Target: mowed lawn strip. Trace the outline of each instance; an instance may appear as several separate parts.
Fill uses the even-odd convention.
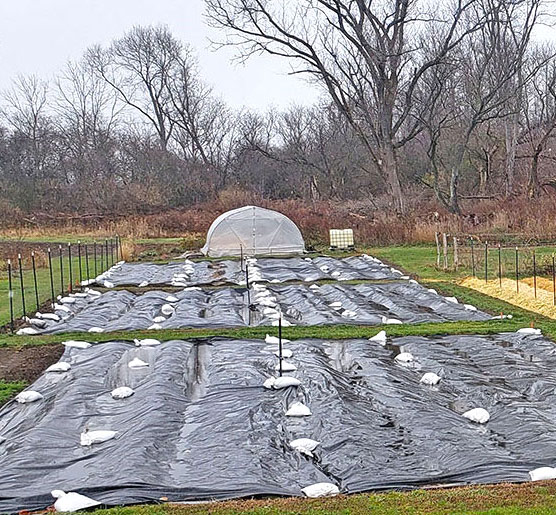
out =
[[[167,504],[134,506],[93,511],[97,515],[199,515],[208,513],[218,515],[228,515],[243,514],[254,515],[335,514],[350,515],[379,514],[383,515],[404,514],[504,514],[512,515],[523,514],[555,513],[556,508],[556,482],[509,484],[441,489],[435,489],[342,496],[332,498],[316,499],[289,498],[283,499],[243,500],[189,505]]]

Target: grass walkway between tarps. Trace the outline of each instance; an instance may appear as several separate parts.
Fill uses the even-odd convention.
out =
[[[394,492],[370,494],[363,494],[321,499],[302,499],[294,498],[233,501],[187,505],[169,504],[125,507],[94,511],[95,515],[198,515],[209,513],[220,515],[246,514],[251,515],[337,514],[350,515],[379,514],[383,515],[400,514],[506,514],[510,515],[527,514],[547,514],[556,512],[556,482],[544,482],[509,485],[505,484],[498,485],[426,490],[416,490],[408,492]]]

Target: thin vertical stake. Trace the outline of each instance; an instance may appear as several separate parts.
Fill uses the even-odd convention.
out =
[[[24,285],[23,272],[21,254],[18,254],[18,261],[20,277],[21,294],[22,300],[23,317],[26,318],[27,314],[26,312],[25,297]]]
[[[499,242],[498,249],[498,267],[499,285],[501,289],[502,287],[502,274],[501,255],[501,245]]]
[[[516,292],[519,293],[519,267],[518,252],[518,248],[516,245],[515,252],[515,266],[516,286]]]
[[[87,280],[87,284],[89,283],[90,279],[89,257],[88,254],[88,244],[85,244],[85,260],[86,266]]]
[[[476,277],[476,268],[475,259],[474,246],[474,242],[472,238],[471,241],[471,250],[472,268],[472,276],[475,277]]]
[[[485,242],[485,282],[488,282],[488,242]]]
[[[48,248],[48,259],[49,263],[50,281],[51,293],[52,305],[52,309],[54,309],[55,299],[54,287],[53,278],[53,274],[52,259],[51,250],[52,249]]]
[[[552,257],[552,274],[553,294],[553,305],[556,306],[556,273],[555,260],[555,256],[553,252]]]
[[[72,262],[71,247],[71,243],[68,243],[68,248],[69,268],[69,289],[70,293],[73,293],[73,277]]]
[[[283,362],[282,340],[282,315],[280,311],[280,315],[278,320],[279,338],[279,376],[282,377],[283,373],[283,366],[282,362]]]
[[[65,289],[64,286],[63,264],[63,252],[62,247],[63,246],[59,245],[59,255],[60,273],[61,293],[63,295]]]
[[[533,249],[533,269],[534,289],[534,295],[536,299],[537,297],[537,286],[536,267],[536,256],[535,249]]]
[[[36,309],[38,312],[40,306],[39,299],[36,270],[35,255],[34,251],[31,252],[32,261],[33,277],[34,281],[35,295],[36,305]]]
[[[78,241],[78,254],[79,274],[79,280],[80,290],[83,291],[83,285],[82,264],[81,245],[80,241]]]
[[[93,248],[94,270],[95,274],[95,279],[98,275],[97,260],[97,245],[96,241],[94,241]]]
[[[9,294],[10,317],[10,322],[11,332],[14,333],[14,319],[13,298],[14,294],[12,284],[12,266],[11,261],[12,260],[8,259],[8,275],[9,289],[8,296]]]

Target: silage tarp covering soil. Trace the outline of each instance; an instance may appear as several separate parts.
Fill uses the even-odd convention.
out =
[[[530,470],[554,464],[556,449],[556,350],[553,343],[541,337],[514,333],[488,336],[402,337],[384,346],[365,340],[336,341],[298,340],[288,344],[301,386],[267,391],[261,384],[275,372],[277,346],[254,340],[169,341],[150,349],[125,342],[98,344],[86,349],[67,348],[61,360],[72,364],[67,373],[45,373],[31,388],[45,396],[40,402],[22,405],[12,401],[0,411],[0,512],[43,508],[52,503],[51,490],[77,491],[109,505],[156,501],[162,497],[174,501],[220,499],[258,495],[301,495],[301,488],[319,481],[333,482],[345,493],[436,484],[526,481]],[[85,430],[117,430],[115,439],[88,447],[80,447],[80,433]],[[290,448],[290,440],[309,437],[320,443],[311,459]],[[492,418],[484,425],[474,424],[461,414],[474,407],[487,408]],[[313,415],[302,418],[286,418],[285,411],[297,400],[309,407]],[[111,389],[122,386],[133,387],[135,394],[124,400],[112,400]],[[443,378],[436,388],[419,383],[424,372],[435,372]],[[415,361],[408,365],[398,364],[394,358],[401,351],[413,353]],[[149,364],[147,368],[132,370],[127,364],[137,357]]]
[[[249,296],[245,288],[202,289],[195,287],[171,294],[161,291],[152,291],[139,295],[126,291],[118,290],[110,291],[99,296],[92,295],[82,298],[76,297],[75,303],[69,306],[71,314],[60,310],[55,313],[62,318],[59,322],[48,321],[42,332],[51,333],[85,331],[97,327],[105,331],[146,329],[156,323],[163,329],[191,327],[207,327],[211,328],[268,325],[275,323],[281,310],[284,320],[293,325],[351,324],[364,325],[376,325],[392,318],[406,323],[485,320],[491,317],[483,312],[470,310],[470,306],[452,302],[412,281],[401,281],[381,284],[364,283],[355,285],[336,283],[310,287],[306,285],[271,285],[250,290]],[[162,312],[169,307],[175,311],[167,315]],[[173,296],[178,301],[169,303]]]
[[[259,281],[277,282],[331,280],[388,280],[399,279],[401,273],[392,269],[375,258],[366,255],[337,259],[329,257],[303,258],[260,258],[256,260],[249,260],[249,271],[254,281],[260,273]],[[167,264],[139,263],[124,263],[107,276],[102,275],[97,284],[103,285],[106,279],[115,286],[129,286],[150,285],[185,286],[237,284],[245,284],[246,277],[240,260],[204,261],[195,262],[187,260],[183,262],[174,262]]]

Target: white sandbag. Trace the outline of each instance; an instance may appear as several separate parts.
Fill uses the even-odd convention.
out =
[[[333,277],[339,277],[341,274],[341,272],[339,271],[335,271],[330,274]]]
[[[64,362],[58,362],[48,367],[45,372],[57,372],[57,373],[70,371],[71,367],[70,363]]]
[[[280,279],[276,278],[269,281],[271,283],[281,283],[282,281]]]
[[[135,393],[133,389],[128,387],[123,386],[125,387],[119,387],[113,390],[112,389],[111,396],[115,399],[123,399],[127,398],[131,396]]]
[[[46,319],[32,318],[30,320],[29,318],[29,323],[34,326],[39,328],[43,328],[45,327],[47,323]]]
[[[272,336],[268,334],[266,334],[265,341],[268,344],[279,344],[279,338],[275,336]],[[283,338],[282,339],[282,343],[290,343],[290,340]]]
[[[173,314],[175,311],[175,307],[170,304],[164,304],[161,308],[161,313],[168,316],[169,315]]]
[[[341,314],[342,317],[347,318],[355,318],[357,315],[358,314],[354,311],[345,309]]]
[[[434,289],[431,288],[427,290],[429,292],[433,294],[434,294],[438,295],[438,292]]]
[[[146,329],[151,330],[161,330],[162,328],[161,324],[155,323],[153,324]]]
[[[95,444],[102,443],[108,441],[112,439],[116,436],[117,432],[109,430],[97,430],[95,431],[84,431],[80,436],[80,442],[81,446],[90,446]]]
[[[91,347],[91,343],[84,341],[69,340],[69,341],[62,342],[63,345],[67,347],[72,348],[85,349]]]
[[[90,333],[103,333],[104,331],[104,329],[100,327],[92,327],[88,329],[89,334]]]
[[[169,296],[165,298],[166,302],[173,303],[178,302],[179,300],[178,298],[172,295]]]
[[[312,259],[308,257],[307,257],[303,259],[305,260],[304,261],[308,262],[312,262]]]
[[[111,282],[107,280],[105,280],[103,284],[104,287],[110,289],[110,288],[114,288],[114,283]]]
[[[290,406],[288,410],[286,411],[285,415],[291,417],[299,417],[308,416],[312,415],[310,409],[301,402],[293,402]]]
[[[385,345],[387,340],[387,336],[386,331],[382,330],[374,336],[370,338],[369,337],[369,341],[375,342],[381,344],[381,345]]]
[[[328,273],[330,269],[327,265],[324,265],[319,267],[322,272],[327,273]]]
[[[327,305],[330,307],[333,308],[340,308],[342,305],[342,303],[338,301],[334,302],[331,303]]]
[[[83,510],[92,507],[101,505],[101,503],[83,495],[73,492],[66,493],[61,490],[52,490],[51,495],[57,499],[53,506],[57,512],[73,512]]]
[[[299,438],[301,439],[296,439],[289,442],[290,447],[299,452],[310,457],[313,457],[313,452],[320,443],[320,442],[307,438]]]
[[[43,395],[36,391],[31,390],[27,390],[19,393],[15,398],[18,403],[23,404],[35,402],[43,399]]]
[[[386,316],[381,316],[381,318],[382,324],[391,325],[398,325],[403,323],[400,320],[392,318],[384,317]]]
[[[306,487],[301,490],[306,497],[311,498],[316,498],[323,497],[334,496],[339,494],[339,490],[337,486],[331,483],[321,482],[323,483],[317,483]]]
[[[167,318],[163,316],[158,316],[153,319],[153,323],[159,324],[167,320]]]
[[[60,299],[60,302],[65,305],[70,304],[74,304],[76,301],[77,300],[73,297],[71,297],[67,296]]]
[[[263,382],[263,387],[267,389],[273,389],[274,384],[276,379],[275,377],[271,377],[267,379],[266,379],[264,383]]]
[[[477,309],[474,305],[468,304],[464,304],[464,307],[466,310],[474,312],[478,310]]]
[[[61,304],[55,303],[54,306],[54,310],[57,311],[63,311],[67,313],[71,313],[71,309],[67,306]]]
[[[18,335],[34,335],[39,334],[39,331],[38,330],[31,327],[20,328],[16,333]]]
[[[445,300],[452,303],[457,304],[459,303],[456,297],[445,297]]]
[[[60,317],[57,314],[53,313],[44,313],[46,314],[42,314],[41,318],[47,320],[56,321],[60,321]]]
[[[288,321],[289,320],[282,319],[282,324],[281,322],[282,327],[290,327],[295,325]],[[277,327],[279,324],[279,320],[273,320],[271,324],[272,326]]]
[[[292,372],[297,370],[297,367],[291,363],[282,360],[282,371],[285,372]],[[280,370],[280,364],[277,364],[275,368],[276,372]]]
[[[438,384],[441,379],[437,374],[430,372],[424,374],[420,380],[420,383],[432,386]]]
[[[69,295],[78,298],[85,298],[89,295],[87,293],[83,292],[77,292]]]
[[[282,357],[287,359],[292,357],[293,356],[293,352],[289,349],[282,349]],[[279,349],[273,353],[278,357],[280,357]]]
[[[128,363],[128,367],[134,369],[147,367],[150,365],[137,357]]]
[[[535,335],[541,335],[542,333],[540,329],[534,328],[529,328],[531,327],[527,328],[523,328],[518,330],[517,332],[518,334]]]
[[[153,338],[147,338],[145,339],[134,339],[134,342],[136,346],[148,347],[157,346],[161,344],[161,341]]]
[[[489,421],[490,417],[488,411],[482,408],[475,408],[463,413],[463,416],[471,421],[476,423],[483,424]]]
[[[281,389],[289,387],[296,387],[300,385],[301,383],[298,379],[291,377],[286,376],[282,376],[282,377],[275,378],[275,380],[273,384],[273,388],[276,389]]]
[[[141,288],[144,287],[145,287],[149,285],[149,282],[147,281],[143,281],[137,286]]]
[[[399,362],[400,363],[410,363],[414,361],[414,358],[412,354],[408,352],[402,352],[395,357],[395,361]]]
[[[536,481],[556,479],[556,468],[550,467],[541,467],[533,470],[529,472],[529,474],[531,481]]]
[[[317,290],[321,288],[318,285],[314,284],[310,285],[309,288],[313,290]]]

